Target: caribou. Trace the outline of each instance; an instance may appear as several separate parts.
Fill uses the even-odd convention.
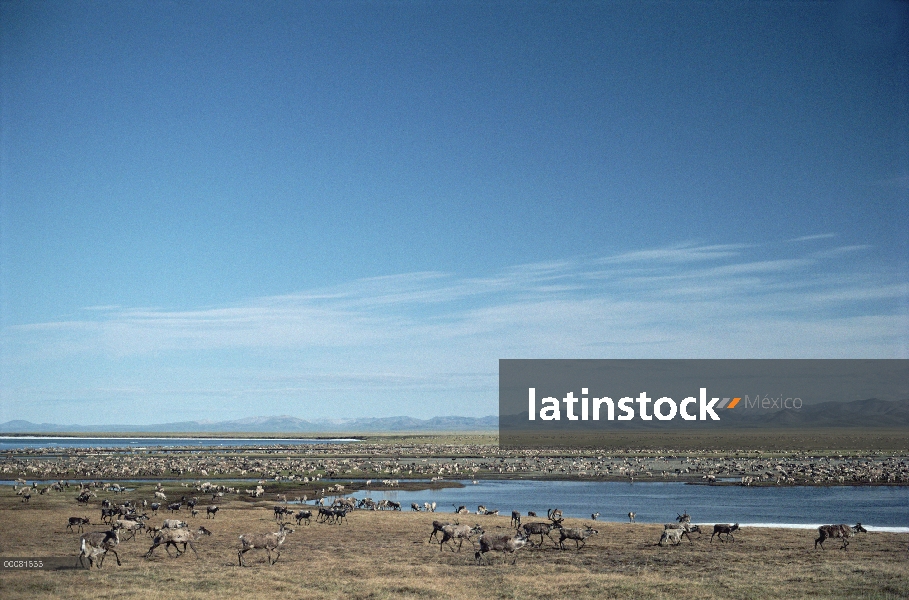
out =
[[[98,562],[98,569],[102,567],[104,558],[108,552],[113,552],[116,558],[118,567],[122,564],[115,549],[119,542],[119,530],[115,528],[110,531],[84,533],[80,538],[80,547],[81,551],[79,557],[80,565],[84,566],[83,558],[87,558],[89,562],[89,570],[93,567],[96,559]]]
[[[735,539],[731,532],[739,529],[739,524],[733,524],[735,525],[725,524],[718,524],[714,525],[714,530],[711,536],[710,542],[712,543],[713,537],[717,536],[720,541],[726,541],[731,537],[731,538],[734,543]],[[721,537],[724,533],[726,536],[726,540]]]
[[[166,552],[170,556],[169,547],[172,545],[175,549],[177,557],[186,552],[188,544],[198,559],[198,554],[195,547],[194,542],[199,540],[204,535],[211,535],[212,532],[201,526],[194,532],[186,528],[176,529],[168,529],[160,531],[154,538],[152,545],[145,555],[146,559],[150,558],[155,548],[164,543]],[[181,551],[176,545],[183,543],[183,550]]]
[[[444,526],[457,525],[457,523],[444,522],[440,521],[434,520],[432,524],[433,524],[433,530],[429,538],[430,543],[435,537],[437,540],[437,533],[443,530]]]
[[[68,522],[67,528],[73,533],[73,527],[79,527],[79,533],[83,533],[83,526],[89,524],[90,524],[88,517],[69,517]]]
[[[543,536],[546,535],[555,545],[555,542],[550,535],[552,530],[558,528],[558,527],[550,523],[536,522],[521,525],[524,534],[532,545],[533,543],[528,539],[533,535],[540,535],[540,546],[543,546]]]
[[[293,529],[281,524],[278,532],[263,534],[245,534],[239,536],[241,546],[237,553],[240,566],[245,566],[243,560],[243,554],[252,549],[265,549],[267,553],[267,560],[270,565],[274,565],[280,556],[280,547],[283,543],[287,534],[293,533]],[[271,558],[272,551],[277,552],[273,561]]]
[[[493,551],[502,551],[506,562],[508,553],[514,554],[520,549],[530,542],[522,532],[518,531],[515,535],[507,534],[484,534],[479,538],[480,549],[475,552],[475,559],[478,565],[486,552]],[[515,557],[512,564],[516,564],[516,554]]]
[[[852,537],[857,533],[868,531],[858,522],[854,527],[845,524],[835,525],[826,525],[818,527],[819,536],[815,541],[815,550],[820,543],[821,549],[824,549],[823,542],[829,538],[841,538],[843,541],[842,550],[846,550],[849,543],[848,539]]]
[[[476,535],[481,535],[484,533],[482,528],[478,525],[471,527],[467,525],[446,525],[441,528],[443,536],[440,542],[440,552],[443,545],[453,540],[459,540],[458,549],[459,553],[465,539],[469,541],[473,544],[472,537]],[[454,553],[454,548],[450,545],[449,547]]]
[[[576,550],[579,551],[586,543],[586,539],[592,535],[598,534],[597,530],[590,528],[562,528],[560,531],[559,547],[564,551],[564,540],[569,539],[576,541]]]

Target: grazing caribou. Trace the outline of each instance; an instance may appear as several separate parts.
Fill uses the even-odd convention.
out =
[[[688,536],[688,532],[683,529],[664,529],[661,535],[658,545],[663,546],[666,544],[679,545],[683,536],[688,537],[690,543],[691,541],[690,536]]]

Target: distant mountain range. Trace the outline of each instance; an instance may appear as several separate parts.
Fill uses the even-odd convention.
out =
[[[434,432],[467,431],[495,431],[498,427],[498,416],[488,416],[479,418],[448,416],[420,419],[404,416],[380,418],[336,419],[321,419],[308,421],[286,415],[270,417],[253,417],[227,421],[183,421],[148,425],[122,424],[87,425],[66,425],[47,423],[38,424],[23,420],[13,420],[0,424],[0,433],[85,433],[96,432],[179,433],[349,433]]]
[[[865,427],[909,428],[909,399],[891,401],[873,398],[848,402],[826,402],[805,406],[798,410],[779,410],[745,409],[740,413],[734,409],[722,413],[723,421],[727,421],[726,412],[735,413],[728,418],[730,424],[755,427],[796,427],[800,428]]]
[[[499,420],[496,415],[478,418],[449,416],[420,419],[403,416],[376,418],[304,420],[287,415],[270,417],[253,417],[227,421],[185,421],[149,425],[121,424],[91,425],[66,425],[15,420],[0,424],[0,434],[21,433],[89,433],[93,432],[180,433],[283,433],[339,434],[415,432],[419,433],[468,431],[491,432],[498,430]],[[857,427],[905,428],[909,431],[909,400],[888,401],[873,399],[848,402],[829,402],[803,406],[800,410],[741,408],[718,411],[723,428],[824,428]],[[590,428],[615,430],[682,429],[715,428],[720,424],[712,421],[683,421],[677,418],[671,421],[613,421],[587,422]],[[513,423],[526,423],[526,415],[515,415],[507,419]],[[576,429],[581,423],[564,421],[564,428]]]

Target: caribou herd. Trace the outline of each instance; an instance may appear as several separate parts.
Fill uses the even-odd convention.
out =
[[[460,552],[466,540],[473,547],[476,564],[488,563],[487,554],[502,552],[504,559],[516,565],[518,551],[524,548],[543,549],[548,538],[554,548],[564,551],[570,548],[565,542],[575,541],[574,552],[580,552],[592,536],[598,535],[599,531],[591,527],[566,527],[562,509],[547,509],[545,520],[522,521],[521,511],[511,511],[511,532],[502,531],[503,525],[463,524],[458,521],[433,520],[428,542],[438,541],[440,551],[447,547],[451,552]],[[108,530],[83,533],[84,527],[91,524],[89,516],[73,516],[68,519],[66,530],[80,533],[80,563],[87,559],[89,568],[101,568],[107,552],[113,553],[119,566],[121,562],[116,549],[120,543],[132,540],[139,531],[146,531],[154,542],[144,555],[147,559],[152,557],[155,549],[163,544],[168,556],[179,557],[189,549],[199,558],[195,543],[213,533],[205,527],[190,528],[185,520],[165,519],[160,526],[148,526],[148,513],[141,511],[148,503],[135,504],[128,502],[116,505],[104,499],[101,509],[101,523],[109,526]],[[287,526],[287,520],[294,519],[297,525],[310,524],[314,514],[312,510],[293,511],[287,506],[278,504],[273,507],[274,518],[279,528],[277,532],[239,535],[238,564],[245,567],[244,556],[249,551],[259,549],[266,551],[268,565],[278,562],[281,547],[293,529]],[[330,507],[317,504],[316,523],[345,526],[348,513],[359,509],[401,511],[401,504],[385,500],[376,503],[369,498],[360,499],[337,497]],[[694,544],[691,534],[702,534],[702,525],[692,524],[690,515],[685,511],[663,527],[657,546],[679,546],[685,539],[690,544]],[[844,524],[819,526],[814,548],[824,550],[824,541],[830,538],[842,540],[841,550],[846,550],[850,541],[857,533],[868,532],[860,523],[853,526]],[[739,524],[713,524],[709,542],[735,543],[735,532],[740,530]],[[198,498],[184,498],[167,506],[173,512],[178,512],[182,505],[195,506]],[[411,504],[412,512],[435,512],[436,503]],[[474,514],[480,517],[498,516],[499,512],[480,504]],[[469,516],[471,512],[465,505],[454,506],[455,517]],[[215,519],[220,509],[216,504],[206,507],[207,519]],[[632,511],[627,514],[630,522],[635,523],[636,512]],[[601,513],[591,513],[591,522],[595,522]],[[537,513],[528,510],[527,517],[533,519]],[[277,499],[286,503],[286,498],[279,495]],[[193,509],[193,516],[199,512]]]
[[[497,521],[500,511],[480,504],[475,512],[463,505],[454,505],[454,520],[433,520],[428,543],[438,542],[440,551],[446,548],[453,553],[460,553],[465,542],[471,544],[476,564],[489,563],[488,554],[501,552],[504,560],[516,564],[519,549],[540,550],[547,547],[547,537],[553,550],[580,552],[599,531],[590,526],[596,524],[601,513],[590,512],[590,525],[567,526],[563,511],[557,508],[548,509],[544,520],[532,512],[511,511],[509,528]],[[213,534],[204,526],[191,527],[182,518],[167,518],[158,526],[150,525],[148,510],[155,514],[164,503],[172,516],[190,508],[190,520],[202,511],[195,509],[200,499],[184,495],[170,499],[159,485],[154,498],[164,502],[128,501],[116,504],[106,499],[101,501],[99,525],[105,526],[105,530],[85,532],[85,528],[94,524],[86,514],[69,517],[65,527],[68,532],[79,533],[80,563],[87,559],[89,568],[101,568],[108,552],[113,553],[119,566],[122,562],[117,550],[120,544],[134,539],[144,530],[153,541],[144,556],[149,560],[157,547],[164,545],[167,556],[180,557],[190,549],[199,558],[196,543]],[[329,506],[323,498],[307,509],[294,512],[287,504],[287,496],[279,494],[272,511],[279,530],[269,533],[243,533],[237,536],[237,559],[240,566],[246,566],[244,555],[252,550],[265,550],[268,564],[273,566],[278,560],[287,536],[295,531],[286,523],[293,518],[297,525],[310,525],[312,520],[322,525],[347,526],[349,514],[356,510],[401,512],[401,503],[389,500],[375,501],[368,497],[360,499],[342,497],[343,486],[335,486],[334,492],[339,494]],[[692,534],[711,532],[709,543],[736,544],[735,533],[741,531],[739,524],[693,524],[686,510],[664,526],[656,546],[663,547],[695,544]],[[837,524],[820,526],[814,545],[815,550],[825,550],[824,542],[832,537],[842,541],[841,550],[847,550],[852,538],[867,531],[860,522],[855,525]],[[411,512],[436,512],[437,504],[428,502],[421,504],[415,502],[410,504]],[[95,494],[87,488],[79,491],[77,502],[84,507]],[[222,507],[213,503],[205,507],[206,519],[215,520]],[[630,510],[628,527],[635,523],[636,513]],[[475,514],[479,522],[472,522],[470,514]]]

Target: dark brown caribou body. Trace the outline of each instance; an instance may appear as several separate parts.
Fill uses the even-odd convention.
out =
[[[712,543],[713,537],[717,536],[719,540],[724,542],[731,538],[734,543],[735,540],[734,535],[731,533],[739,529],[739,524],[737,523],[733,525],[727,524],[718,524],[714,525],[714,530],[711,536],[710,542]],[[726,534],[726,540],[723,539],[723,534]]]
[[[833,525],[826,525],[818,527],[819,536],[815,541],[815,550],[819,543],[823,550],[823,542],[829,538],[840,538],[844,541],[841,549],[846,550],[849,543],[848,539],[852,537],[857,533],[868,531],[862,527],[861,523],[857,523],[854,527],[845,524]]]
[[[529,537],[535,535],[540,535],[540,546],[543,546],[543,536],[546,535],[555,545],[555,542],[550,535],[553,529],[558,529],[552,523],[534,522],[523,524],[521,528],[531,544]]]

